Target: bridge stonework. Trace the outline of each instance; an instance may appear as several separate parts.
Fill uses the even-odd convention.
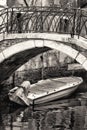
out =
[[[74,44],[83,48],[84,50],[84,46],[80,46],[81,39],[84,44],[86,48],[87,46],[86,41],[82,40],[84,39],[82,38],[79,39],[80,42],[79,42],[78,42],[77,38],[75,42],[75,38],[74,38],[70,40],[70,36],[67,35],[57,34],[38,33],[34,34],[35,33],[30,34],[28,33],[24,36],[23,34],[19,34],[19,36],[15,34],[13,36],[9,35],[6,36],[5,39],[13,39],[18,40],[17,43],[18,44],[11,43],[10,45],[12,46],[8,47],[0,53],[0,74],[3,76],[0,79],[1,82],[6,79],[16,70],[22,65],[30,59],[37,55],[41,53],[50,50],[48,49],[52,49],[60,51],[66,54],[74,59],[82,65],[85,70],[87,70],[87,57],[85,56],[79,51],[73,48],[70,44]],[[69,41],[67,40],[71,41],[68,46],[66,43]],[[26,35],[26,40],[25,42],[25,37]],[[24,37],[24,42],[23,40]],[[20,38],[18,39],[16,38]],[[79,45],[77,44],[79,43]],[[20,43],[19,41],[20,40]]]
[[[1,52],[7,48],[18,43],[29,40],[27,39],[22,38],[24,39],[21,38],[21,39],[16,38],[18,39],[7,39],[9,40],[5,39],[7,40],[4,39],[0,41],[0,52]]]

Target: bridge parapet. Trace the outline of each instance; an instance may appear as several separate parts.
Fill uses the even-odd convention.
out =
[[[81,36],[85,36],[87,33],[87,12],[86,10],[76,9],[68,9],[62,10],[62,9],[58,7],[52,8],[54,7],[33,7],[25,8],[17,7],[19,8],[12,7],[14,8],[6,8],[2,10],[0,10],[0,33],[32,33],[30,32],[37,33],[55,33],[70,34],[72,38],[75,35]]]

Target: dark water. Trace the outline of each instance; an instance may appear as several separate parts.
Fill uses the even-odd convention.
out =
[[[81,85],[79,90],[71,96],[69,98],[63,99],[56,101],[40,105],[32,107],[18,107],[11,103],[4,103],[4,101],[0,107],[0,130],[87,130],[87,101],[86,96],[87,98],[87,93],[85,92],[87,87],[87,83],[85,83]],[[84,95],[85,97],[85,98],[83,97]]]

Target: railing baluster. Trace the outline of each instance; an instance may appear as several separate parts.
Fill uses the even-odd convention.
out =
[[[11,26],[10,31],[12,34],[13,24],[13,9],[12,7],[11,16]]]
[[[78,38],[79,38],[81,32],[80,27],[81,29],[81,24],[82,12],[80,8],[79,12],[80,16],[79,17],[79,27]]]
[[[9,32],[8,26],[9,28],[8,22],[8,18],[9,12],[8,11],[9,9],[7,7],[6,11],[7,9],[7,23],[6,30],[8,34]]]
[[[75,27],[76,15],[76,10],[74,10],[73,23],[71,35],[72,39],[73,38],[75,34]]]

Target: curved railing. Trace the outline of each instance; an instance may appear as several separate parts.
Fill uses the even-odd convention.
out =
[[[79,9],[64,9],[64,10],[58,7],[33,7],[25,8],[27,7],[22,8],[20,7],[16,8],[14,7],[12,8],[7,8],[0,10],[0,33],[6,33],[4,32],[11,33],[23,33],[34,32],[36,33],[41,32],[41,33],[45,32],[52,33],[58,33],[69,34],[73,37],[74,35],[83,36],[83,37],[87,35],[87,12],[84,8],[84,10],[77,8]]]

